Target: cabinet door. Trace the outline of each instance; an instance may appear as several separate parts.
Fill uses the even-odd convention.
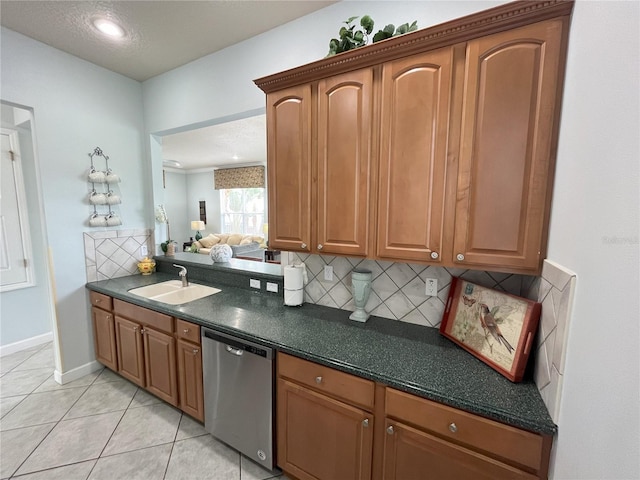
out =
[[[113,314],[97,308],[91,307],[94,333],[94,345],[96,358],[99,362],[117,372],[117,356],[115,332],[114,319]]]
[[[373,416],[364,411],[281,379],[279,379],[277,392],[278,446],[278,466],[301,480],[313,479],[326,480],[363,480],[371,478],[372,443],[373,439]]]
[[[176,371],[175,339],[171,336],[148,327],[144,328],[144,348],[146,379],[146,388],[152,393],[174,406],[178,406],[178,395]]]
[[[436,480],[481,480],[534,479],[538,477],[512,467],[485,456],[397,422],[387,420],[384,447],[384,469],[383,476],[384,480],[403,480],[407,479]]]
[[[121,375],[140,386],[145,387],[144,357],[143,352],[143,343],[140,325],[125,319],[116,315],[115,320],[116,339],[117,345],[118,371]]]
[[[269,247],[278,249],[310,252],[311,244],[311,225],[310,221],[311,193],[311,85],[301,85],[267,95],[267,170],[269,190]]]
[[[370,195],[373,89],[373,69],[364,69],[321,80],[318,85],[318,146],[317,173],[318,179],[316,248],[319,253],[333,253],[365,256],[368,252],[369,235]]]
[[[203,387],[202,364],[202,354],[200,346],[180,339],[177,342],[178,370],[179,396],[179,406],[184,412],[201,421],[204,421],[204,408]]]
[[[377,243],[377,256],[382,258],[439,262],[442,256],[445,183],[445,171],[447,156],[447,135],[450,103],[452,48],[446,48],[386,63],[383,68],[379,177]]]
[[[453,262],[470,265],[497,266],[504,268],[530,270],[539,268],[546,240],[550,201],[552,172],[555,162],[555,129],[561,73],[560,62],[562,38],[562,20],[553,20],[477,39],[468,43],[459,166]]]

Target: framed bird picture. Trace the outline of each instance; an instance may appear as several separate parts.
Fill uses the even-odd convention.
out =
[[[448,338],[499,372],[513,382],[521,382],[528,358],[534,343],[542,305],[533,301],[471,283],[459,278],[454,278],[450,290],[449,295],[440,329],[441,334]]]

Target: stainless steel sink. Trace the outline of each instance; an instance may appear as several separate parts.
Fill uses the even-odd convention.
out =
[[[216,288],[198,284],[193,284],[183,287],[180,280],[172,280],[129,290],[129,293],[160,302],[173,305],[183,304],[218,293],[222,290]]]

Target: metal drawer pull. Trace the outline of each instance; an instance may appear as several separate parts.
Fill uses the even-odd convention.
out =
[[[183,332],[185,334],[187,334],[189,331],[189,329],[184,329]]]
[[[318,384],[321,384],[323,379],[322,380],[322,376],[318,376],[315,378],[315,382]]]
[[[455,423],[451,423],[449,426],[449,430],[453,433],[456,433],[458,429]]]
[[[394,429],[392,425],[389,425],[386,430],[388,434],[394,434]]]
[[[234,348],[229,345],[226,345],[225,347],[227,352],[237,356],[242,356],[244,352],[243,350]]]
[[[199,349],[193,349],[193,353],[196,354],[199,352]]]
[[[301,246],[302,249],[306,249],[307,248],[307,244],[306,243],[302,243]]]
[[[362,423],[363,427],[368,427],[369,425],[369,419],[364,419]]]

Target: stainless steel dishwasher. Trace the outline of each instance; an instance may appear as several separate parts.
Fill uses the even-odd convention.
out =
[[[273,349],[208,329],[202,328],[203,373],[205,410],[205,429],[211,434],[269,470],[274,470],[275,464],[273,452],[274,366]]]

